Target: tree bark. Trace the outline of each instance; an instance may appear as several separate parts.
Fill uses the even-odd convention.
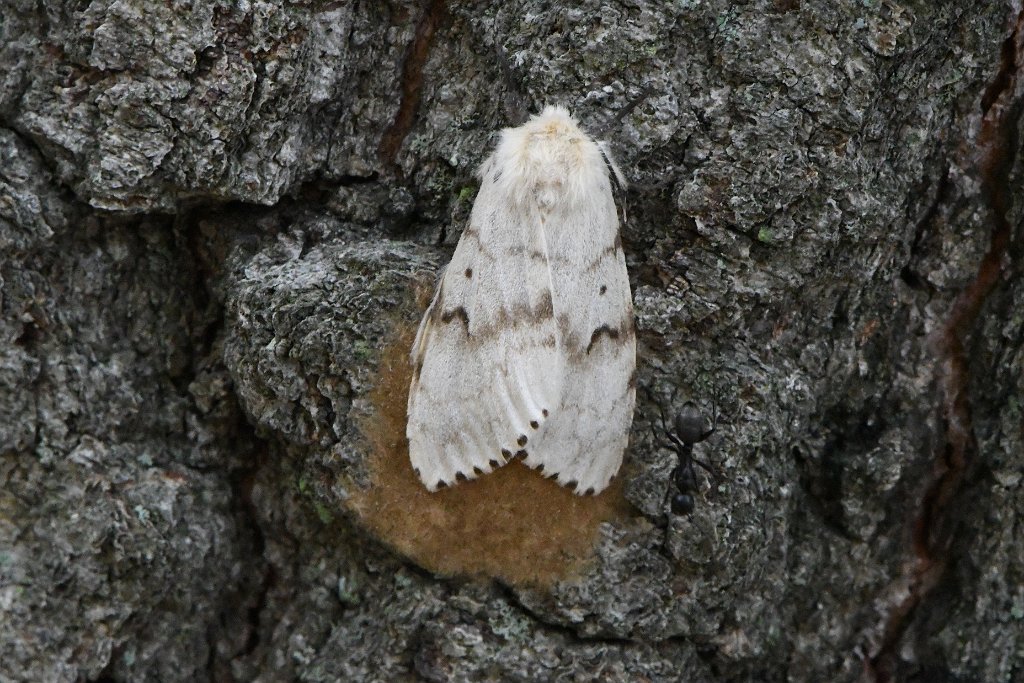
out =
[[[134,0],[41,3],[13,0],[0,9],[0,672],[2,680],[957,680],[1018,681],[1024,674],[1024,483],[1024,346],[1020,124],[1024,110],[1024,10],[1019,3],[774,0],[519,2],[221,2]],[[594,136],[608,141],[631,185],[620,199],[638,332],[638,399],[626,464],[609,494],[581,500],[517,465],[435,496],[418,486],[404,457],[405,351],[434,279],[464,228],[481,163],[502,126],[517,126],[547,103],[565,104]],[[715,435],[695,448],[704,463],[694,514],[670,516],[664,501],[675,456],[660,445],[662,424],[689,399],[721,413]]]

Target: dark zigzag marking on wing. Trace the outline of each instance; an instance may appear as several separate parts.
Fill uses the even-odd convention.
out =
[[[464,307],[460,306],[443,313],[440,318],[442,323],[447,324],[455,319],[459,319],[464,325],[467,336],[469,336],[469,317]]]

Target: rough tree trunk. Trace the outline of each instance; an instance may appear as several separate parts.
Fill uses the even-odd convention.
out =
[[[986,680],[1024,680],[1024,433],[1024,340],[1020,123],[1024,90],[1024,16],[1019,2],[869,0],[419,2],[128,0],[42,2],[6,0],[0,10],[0,672],[3,680]],[[638,405],[625,469],[613,491],[588,503],[518,470],[432,498],[413,484],[403,459],[404,352],[425,291],[459,237],[476,187],[473,173],[501,126],[518,124],[545,103],[566,103],[589,131],[609,141],[630,181],[623,238],[632,280],[639,337]],[[696,449],[718,474],[704,477],[693,516],[668,519],[662,504],[674,455],[657,444],[658,416],[692,397],[706,408],[715,395],[723,413],[717,434]]]

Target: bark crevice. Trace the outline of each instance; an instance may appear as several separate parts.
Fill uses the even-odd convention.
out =
[[[978,136],[980,152],[977,162],[985,205],[990,213],[990,240],[975,277],[953,301],[945,322],[930,339],[935,359],[935,371],[944,437],[939,447],[931,479],[912,522],[912,563],[899,581],[906,585],[906,595],[890,614],[879,646],[867,663],[873,679],[882,682],[893,681],[899,648],[913,621],[956,558],[949,556],[955,531],[962,514],[956,504],[979,465],[977,439],[973,429],[970,389],[971,381],[970,366],[971,334],[977,329],[985,302],[997,287],[1007,268],[1006,256],[1011,246],[1012,232],[1009,216],[1013,200],[1009,181],[1019,137],[1019,120],[1024,100],[1024,89],[1018,85],[1024,73],[1024,10],[1020,11],[1002,48],[1000,68],[981,99],[982,119]]]

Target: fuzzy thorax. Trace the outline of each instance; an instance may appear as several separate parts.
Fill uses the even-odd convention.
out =
[[[500,145],[479,170],[483,180],[490,178],[503,193],[517,203],[532,203],[543,209],[568,208],[589,201],[608,184],[607,169],[599,146],[583,131],[564,107],[549,106],[522,126],[503,130]]]

